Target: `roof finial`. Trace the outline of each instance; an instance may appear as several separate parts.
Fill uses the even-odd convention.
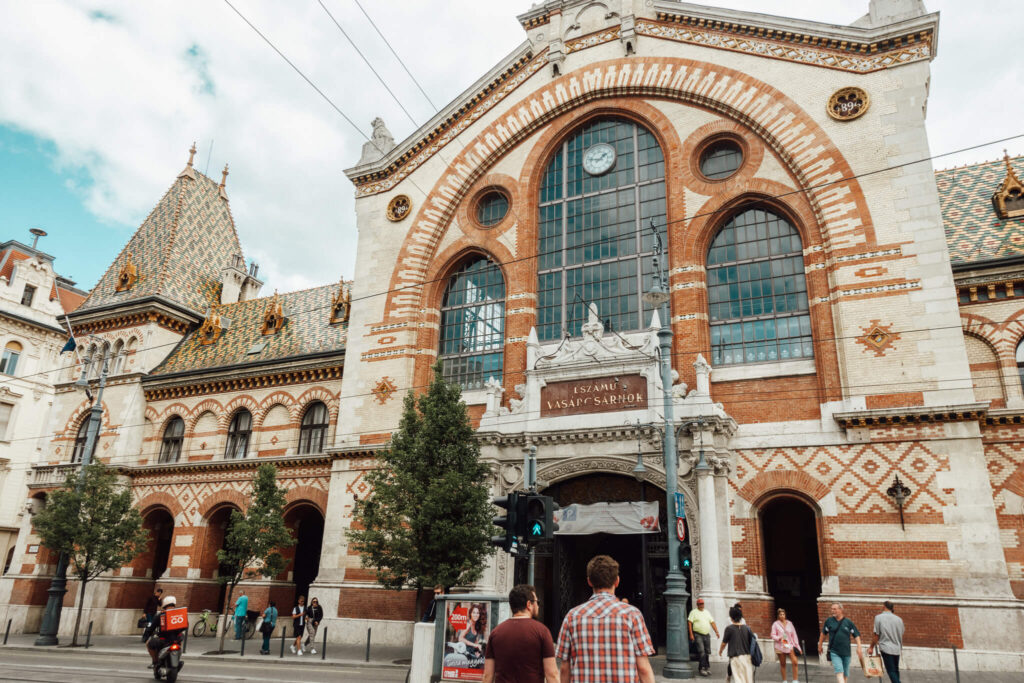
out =
[[[226,163],[224,168],[222,172],[222,180],[219,186],[219,188],[223,190],[226,185],[226,179],[229,174],[229,167],[227,163]]]
[[[1004,162],[1008,172],[1012,172],[1013,170],[1010,163],[1010,158],[1008,154],[1008,150],[1004,147]]]
[[[187,165],[189,167],[193,167],[193,163],[195,154],[197,153],[196,142],[194,141],[189,151],[190,155]]]

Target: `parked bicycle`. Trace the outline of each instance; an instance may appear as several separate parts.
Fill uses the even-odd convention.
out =
[[[218,622],[218,615],[213,614],[210,609],[205,609],[197,620],[192,629],[193,636],[197,637],[201,637],[209,632],[211,636],[217,634]],[[246,640],[252,639],[258,628],[258,622],[262,620],[258,612],[250,610],[246,616],[246,624],[244,630],[244,636]],[[226,626],[230,632],[233,628],[235,616],[229,614],[226,618]]]

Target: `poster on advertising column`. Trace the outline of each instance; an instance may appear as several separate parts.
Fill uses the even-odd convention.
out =
[[[445,640],[441,680],[446,681],[483,681],[484,658],[489,626],[488,603],[482,603],[463,601],[448,601],[446,605]]]

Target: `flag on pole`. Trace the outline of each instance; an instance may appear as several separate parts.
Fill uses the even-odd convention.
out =
[[[65,312],[65,322],[69,333],[69,337],[65,345],[61,350],[61,354],[68,352],[75,351],[77,348],[77,342],[74,336],[67,314]]]

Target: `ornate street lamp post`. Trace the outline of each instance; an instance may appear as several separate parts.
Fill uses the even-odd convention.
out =
[[[66,592],[67,574],[69,559],[66,553],[60,553],[55,575],[48,590],[48,599],[37,639],[34,644],[38,646],[50,646],[59,644],[57,635],[59,628],[64,596]],[[104,353],[98,385],[98,390],[90,410],[89,420],[81,463],[81,473],[89,465],[96,447],[103,413],[102,400],[108,369],[108,359]],[[84,368],[82,375],[76,383],[76,387],[84,390],[89,394],[89,384],[86,374],[89,368]],[[83,484],[81,476],[77,484],[80,491]]]
[[[660,234],[656,231],[652,220],[651,227],[656,239],[656,251],[654,259],[654,281],[652,289],[643,295],[643,301],[659,312],[660,326],[658,332],[664,407],[664,422],[663,451],[666,482],[667,524],[669,567],[664,595],[667,609],[666,664],[663,672],[664,678],[679,679],[688,679],[694,677],[690,663],[688,634],[685,625],[685,609],[688,595],[685,578],[680,570],[679,543],[675,530],[677,475],[677,456],[672,389],[673,384],[671,362],[673,333],[671,327],[667,273],[663,278],[660,261],[664,258],[664,250]]]

